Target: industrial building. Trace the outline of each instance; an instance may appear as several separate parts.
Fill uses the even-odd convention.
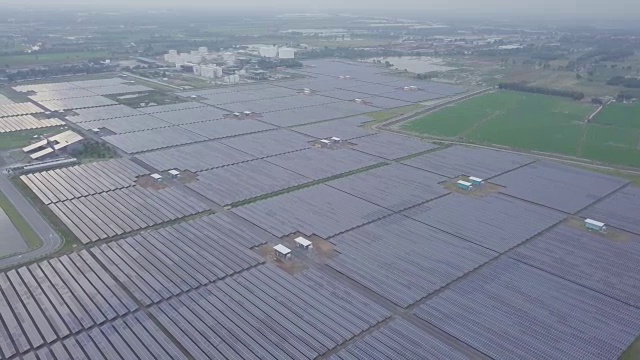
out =
[[[605,223],[601,222],[591,219],[586,219],[584,223],[585,223],[585,227],[589,230],[593,230],[601,232],[606,232],[607,228]]]
[[[283,59],[293,59],[295,56],[295,49],[282,47],[278,49],[278,58]]]
[[[22,151],[27,154],[33,160],[41,160],[51,156],[57,155],[63,152],[67,152],[72,151],[82,144],[83,137],[76,133],[70,130],[42,140],[23,148]]]

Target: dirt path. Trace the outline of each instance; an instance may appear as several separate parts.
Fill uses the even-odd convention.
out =
[[[491,120],[504,113],[504,111],[496,111],[475,124],[471,127],[464,131],[457,136],[464,138],[465,138],[469,135],[476,129],[480,126],[484,124],[488,121]]]
[[[578,157],[582,157],[583,147],[584,149],[584,143],[586,142],[586,138],[588,130],[588,127],[586,123],[582,126],[582,131],[580,141],[579,139],[578,146],[576,152],[576,156]]]

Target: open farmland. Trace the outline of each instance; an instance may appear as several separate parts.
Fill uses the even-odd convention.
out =
[[[591,160],[628,166],[640,167],[640,120],[638,116],[640,106],[613,104],[596,117],[595,123],[584,123],[588,116],[595,110],[594,106],[556,97],[507,91],[499,91],[470,99],[450,107],[445,108],[403,125],[403,130],[418,134],[459,139],[484,144],[492,144],[527,150],[532,150],[581,157]]]
[[[623,128],[636,129],[640,129],[640,103],[637,102],[633,104],[629,104],[613,103],[607,106],[595,117],[594,122],[599,124]]]

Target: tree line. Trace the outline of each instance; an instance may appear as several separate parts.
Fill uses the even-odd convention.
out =
[[[607,81],[607,85],[620,86],[622,86],[628,88],[640,88],[640,78],[630,77],[618,76],[616,76],[611,78]]]
[[[91,74],[114,71],[116,67],[111,65],[101,64],[91,64],[87,63],[83,64],[65,65],[26,69],[9,72],[8,70],[6,73],[6,77],[9,82],[20,81],[18,80],[40,79],[58,76],[69,75],[74,75]]]
[[[531,86],[521,83],[501,83],[497,86],[501,89],[504,89],[525,92],[565,97],[571,98],[575,100],[582,100],[585,96],[583,92],[545,88],[546,87]]]

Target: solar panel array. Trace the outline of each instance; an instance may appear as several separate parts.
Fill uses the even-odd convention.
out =
[[[502,258],[472,274],[421,305],[414,313],[418,316],[493,358],[507,359],[538,358],[589,359],[617,359],[640,332],[640,309],[633,307],[540,270],[507,258]]]
[[[600,174],[560,164],[547,162],[538,162],[498,177],[492,181],[506,187],[502,192],[509,195],[573,214],[581,210],[628,183],[628,181],[608,175]]]
[[[375,111],[379,109],[363,104],[358,104],[354,102],[339,102],[329,104],[313,106],[302,108],[277,111],[262,114],[261,121],[279,126],[290,126],[314,123],[319,121],[343,118]]]
[[[355,144],[354,149],[365,153],[391,160],[393,160],[423,152],[435,149],[439,146],[411,137],[386,133],[380,133],[375,135],[359,138],[352,141]]]
[[[396,319],[353,343],[327,359],[332,360],[349,360],[418,359],[454,359],[465,360],[466,356],[451,346],[434,337],[416,326],[403,319]]]
[[[4,320],[0,324],[0,349],[4,358],[33,349],[77,333],[135,310],[137,305],[94,259],[85,250],[80,252],[62,256],[49,260],[23,267],[0,274],[0,317]]]
[[[80,123],[79,126],[85,129],[98,129],[105,128],[115,133],[119,134],[168,127],[173,125],[173,124],[163,121],[155,117],[148,115],[142,114],[132,116],[94,121]]]
[[[173,169],[188,170],[195,172],[221,167],[255,159],[253,156],[220,143],[211,141],[206,141],[199,143],[181,146],[138,154],[136,157],[160,171]]]
[[[153,114],[167,112],[183,110],[196,108],[203,107],[207,106],[198,102],[184,102],[182,103],[178,103],[165,105],[161,105],[145,107],[137,109],[138,111],[149,114]]]
[[[631,186],[621,190],[581,212],[581,216],[591,218],[611,225],[620,229],[640,235],[640,188]]]
[[[194,359],[220,358],[265,359],[313,359],[373,326],[390,315],[386,311],[367,300],[347,293],[342,288],[324,289],[318,286],[310,286],[309,282],[322,281],[317,274],[307,274],[294,278],[273,266],[260,266],[154,306],[149,310]]]
[[[495,257],[499,254],[398,214],[348,232],[331,239],[340,255],[328,263],[329,266],[396,304],[405,308],[416,302]]]
[[[88,89],[93,93],[99,95],[106,95],[121,94],[138,92],[142,92],[153,91],[153,89],[143,85],[133,84],[118,84],[116,85],[111,85],[105,86],[95,87]]]
[[[133,186],[137,177],[149,173],[144,168],[127,159],[117,159],[80,165],[24,175],[19,178],[46,204],[49,204],[117,189]]]
[[[320,139],[333,137],[337,137],[344,140],[349,140],[377,133],[373,130],[360,127],[363,123],[371,121],[371,117],[361,115],[342,119],[321,122],[313,124],[294,127],[291,130]]]
[[[180,110],[154,113],[153,116],[172,124],[177,125],[221,119],[228,112],[208,106],[206,107],[202,107]]]
[[[385,161],[379,158],[348,149],[311,148],[309,149],[275,156],[268,158],[267,161],[310,178],[315,179],[322,179],[380,163]]]
[[[51,100],[47,100],[39,101],[38,103],[51,111],[63,111],[67,110],[87,108],[104,106],[111,105],[116,105],[117,102],[102,96],[87,96],[87,97]]]
[[[45,112],[39,107],[32,103],[27,102],[25,103],[15,103],[0,105],[0,117],[7,117],[12,116],[27,115]]]
[[[448,179],[438,175],[399,164],[393,164],[334,180],[326,184],[330,186],[393,211],[399,211],[450,193],[440,183]]]
[[[76,359],[187,359],[184,355],[171,341],[145,312],[137,312],[96,327],[87,331],[50,344],[49,346],[23,355],[22,359],[26,360],[47,359],[61,360]]]
[[[36,102],[48,101],[55,100],[77,98],[94,96],[97,95],[85,89],[81,88],[71,88],[69,89],[62,89],[49,91],[37,92],[37,94],[29,96],[29,98]]]
[[[270,86],[262,86],[255,88],[250,88],[242,86],[228,89],[230,91],[219,92],[215,93],[211,92],[203,94],[201,93],[198,95],[209,99],[202,102],[212,105],[219,106],[225,108],[224,104],[247,102],[288,97],[297,95],[297,92],[285,88]],[[236,89],[240,91],[232,91]]]
[[[107,136],[103,137],[104,140],[128,153],[136,153],[168,147],[193,143],[206,140],[208,139],[194,132],[178,127],[173,127],[169,128],[162,128],[137,132]]]
[[[406,211],[405,215],[426,224],[462,238],[484,247],[501,253],[533,237],[563,220],[567,216],[559,212],[502,195],[493,195],[481,198],[452,194]]]
[[[430,153],[407,160],[402,163],[452,178],[463,175],[478,177],[484,179],[488,179],[514,169],[533,162],[533,159],[524,155],[480,148],[473,148],[461,146],[453,146],[436,152]]]
[[[62,126],[66,124],[57,118],[43,119],[38,119],[31,115],[19,115],[21,116],[4,117],[0,118],[0,133],[4,133],[25,130],[36,129],[57,126]]]
[[[339,100],[321,96],[297,94],[290,96],[266,99],[249,101],[242,100],[241,102],[217,105],[222,108],[234,112],[240,112],[249,111],[259,113],[266,113],[291,109],[299,109],[338,102]],[[240,94],[244,97],[247,93],[245,92]]]
[[[274,127],[270,125],[251,119],[238,120],[234,119],[223,119],[221,120],[212,121],[183,125],[182,128],[210,139],[216,139],[228,137],[259,132],[274,129]]]
[[[637,270],[640,253],[640,236],[632,236],[626,241],[609,240],[600,235],[589,233],[585,229],[579,230],[565,225],[554,228],[511,252],[510,257],[589,288],[637,307],[640,307],[640,274]]]
[[[292,131],[284,129],[269,131],[253,134],[240,136],[221,140],[220,142],[234,148],[257,157],[266,157],[305,149],[310,147],[310,143],[313,139]]]
[[[285,189],[312,181],[311,179],[263,160],[256,160],[201,172],[197,181],[187,184],[188,187],[220,205],[227,205]]]
[[[105,239],[169,221],[200,213],[210,209],[197,199],[186,196],[172,188],[155,191],[136,186],[134,187],[121,189],[60,202],[48,206],[72,232],[84,243]]]
[[[391,213],[389,211],[353,196],[324,185],[317,185],[264,200],[234,209],[233,212],[266,230],[278,237],[284,236],[299,231],[308,236],[315,234],[325,239],[353,228],[376,220]]]
[[[77,109],[72,112],[78,115],[71,115],[67,116],[67,119],[75,123],[80,123],[94,121],[117,118],[120,118],[132,116],[141,115],[140,111],[134,109],[124,105],[112,105],[114,106],[94,107],[96,108]]]
[[[247,244],[254,245],[257,241],[253,239],[247,239],[248,234],[239,233],[241,228],[224,224],[219,220],[228,220],[220,217],[209,217],[147,232],[128,238],[100,246],[91,250],[92,254],[108,267],[131,294],[144,305],[149,305],[202,286],[263,263],[264,259],[248,249]],[[234,236],[229,238],[229,229]]]

